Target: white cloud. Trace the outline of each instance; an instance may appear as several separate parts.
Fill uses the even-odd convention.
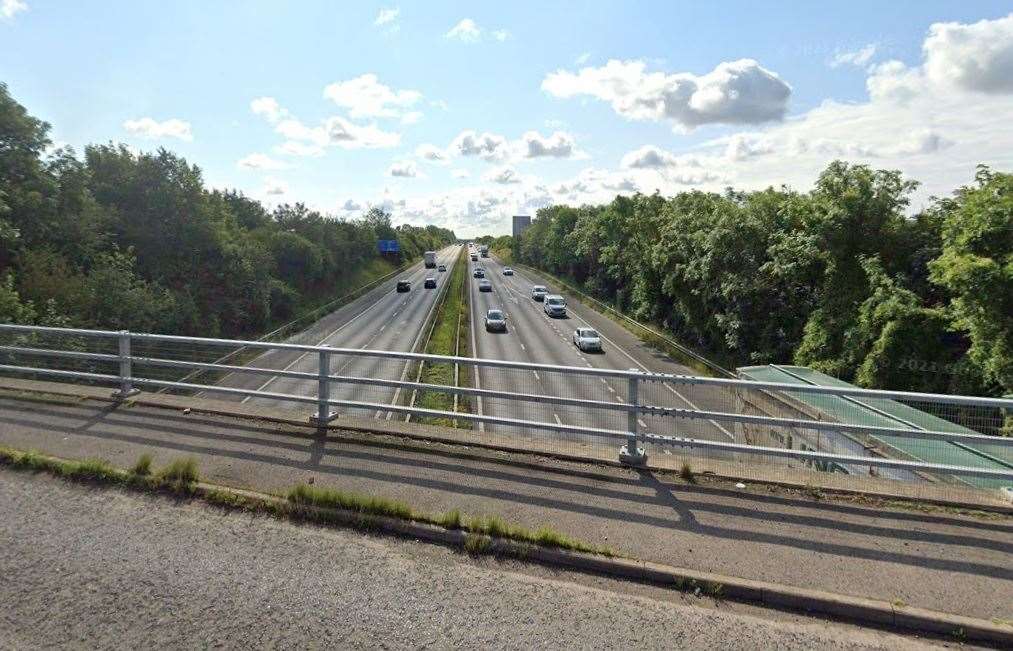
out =
[[[746,134],[734,134],[729,140],[725,152],[726,158],[733,161],[741,161],[769,154],[774,152],[775,148],[773,143],[761,137],[751,137]]]
[[[375,124],[357,124],[339,116],[333,116],[323,121],[319,126],[312,127],[305,124],[295,117],[287,117],[275,123],[275,131],[286,138],[286,142],[276,148],[279,153],[306,156],[321,156],[327,147],[337,147],[345,149],[376,148],[391,148],[400,144],[400,134],[382,130]],[[278,112],[261,111],[270,123],[273,115],[289,115],[283,108]]]
[[[374,22],[374,25],[381,26],[393,23],[398,19],[400,13],[400,9],[395,7],[396,8],[381,8]]]
[[[520,183],[522,180],[519,174],[513,169],[509,167],[503,167],[492,170],[482,177],[484,180],[499,184],[513,184]]]
[[[341,210],[349,212],[361,211],[365,208],[362,204],[352,199],[347,199],[341,206]]]
[[[15,15],[21,12],[27,11],[29,8],[27,4],[21,0],[3,0],[0,3],[0,18],[7,20],[13,19]]]
[[[550,157],[557,158],[570,158],[576,151],[573,137],[569,134],[561,131],[556,131],[548,137],[542,137],[537,131],[529,131],[522,136],[523,154],[526,158]]]
[[[189,142],[193,139],[190,123],[174,118],[159,122],[149,117],[144,117],[136,120],[128,120],[123,123],[123,127],[128,133],[145,139],[154,140],[168,138],[175,138]]]
[[[591,52],[584,52],[575,59],[575,65],[583,65],[587,63],[591,56]]]
[[[473,20],[469,18],[464,18],[445,34],[445,38],[459,40],[465,42],[477,42],[481,36],[481,30]]]
[[[288,116],[288,111],[281,107],[275,98],[271,97],[260,97],[251,101],[250,107],[253,113],[263,117],[273,124]]]
[[[498,30],[494,30],[491,34],[494,39],[500,42],[503,42],[509,39],[511,35],[509,31],[502,29]]]
[[[678,156],[672,153],[654,146],[646,145],[628,153],[621,159],[621,166],[630,169],[658,169],[680,167],[700,167],[700,161],[692,156]]]
[[[506,139],[502,136],[486,132],[479,134],[472,130],[467,130],[460,133],[451,143],[450,150],[461,156],[479,156],[486,160],[501,160],[508,156],[508,145]]]
[[[418,123],[423,117],[423,113],[418,111],[411,111],[403,114],[400,119],[400,123],[403,125],[410,125]]]
[[[422,144],[416,148],[415,153],[416,156],[427,161],[444,164],[448,163],[448,156],[445,151],[431,144]]]
[[[451,173],[452,177],[456,179],[462,179],[469,178],[470,174],[467,170],[461,169],[454,169]]]
[[[677,128],[686,129],[709,123],[750,124],[782,120],[786,112],[792,88],[775,73],[764,68],[750,58],[722,63],[709,73],[699,76],[689,73],[668,74],[660,72],[647,72],[644,61],[625,61],[611,60],[601,67],[586,67],[576,73],[560,70],[545,76],[541,88],[555,97],[566,98],[585,95],[609,102],[616,113],[631,120],[672,120]]]
[[[949,86],[977,92],[998,94],[1013,92],[1013,13],[1005,17],[994,20],[982,20],[974,24],[937,23],[930,26],[929,35],[923,45],[926,74],[931,81],[942,86]]]
[[[286,169],[291,166],[289,164],[272,158],[262,153],[251,153],[237,162],[237,166],[249,169],[276,170]]]
[[[379,82],[376,75],[370,73],[345,81],[332,83],[324,88],[324,97],[331,100],[340,107],[348,109],[350,116],[354,118],[369,117],[400,117],[405,109],[417,103],[423,97],[420,92],[412,90],[394,90]]]
[[[830,67],[835,68],[844,65],[851,65],[861,67],[865,67],[876,53],[877,47],[875,44],[869,44],[857,50],[841,52],[837,53],[829,62]]]
[[[414,178],[419,175],[416,165],[413,161],[396,161],[388,170],[388,175],[393,177]]]
[[[289,190],[289,186],[285,181],[269,177],[264,180],[263,193],[266,195],[275,196],[287,194]]]

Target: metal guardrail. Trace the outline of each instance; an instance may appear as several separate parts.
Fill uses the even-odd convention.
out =
[[[0,324],[0,332],[28,337],[57,335],[116,342],[117,354],[43,348],[26,342],[0,345],[0,355],[19,357],[92,361],[117,364],[117,374],[14,364],[0,364],[0,372],[41,375],[68,380],[118,385],[114,395],[122,399],[136,394],[139,387],[177,389],[262,398],[316,406],[311,422],[322,426],[334,418],[333,407],[369,410],[573,434],[624,443],[619,458],[634,465],[644,460],[644,444],[670,447],[834,463],[853,466],[891,468],[959,476],[998,479],[1013,485],[1013,467],[988,468],[941,464],[877,456],[859,456],[662,435],[648,432],[638,424],[638,416],[654,416],[843,433],[850,432],[1013,448],[1013,438],[899,427],[868,426],[859,424],[652,405],[641,401],[643,387],[650,383],[696,385],[768,391],[895,399],[966,407],[971,406],[1011,411],[1013,399],[946,395],[776,383],[723,378],[708,378],[612,369],[587,368],[392,351],[352,349],[273,342],[201,338],[169,335]],[[402,378],[398,380],[331,374],[331,359],[336,356],[379,358],[409,363],[431,362],[623,380],[628,389],[624,400],[607,401],[501,390],[427,384]],[[420,408],[412,405],[331,399],[333,385],[389,387],[402,391],[435,391],[518,403],[538,403],[626,413],[626,429],[612,429],[493,416],[489,414],[456,412]],[[298,351],[317,355],[317,373],[174,359],[132,353],[133,344],[141,342],[211,347]],[[162,367],[290,378],[316,382],[316,397],[145,377],[134,370],[139,367]]]

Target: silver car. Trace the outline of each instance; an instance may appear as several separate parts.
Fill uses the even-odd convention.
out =
[[[531,298],[537,301],[543,301],[548,292],[546,286],[537,285],[532,287],[531,292]]]
[[[546,295],[543,300],[544,304],[543,308],[545,313],[551,317],[566,317],[566,306],[565,299],[559,295]]]
[[[505,315],[500,309],[491,309],[487,311],[485,319],[485,327],[487,331],[495,331],[506,332],[507,328]]]
[[[573,334],[573,342],[581,351],[593,351],[598,352],[602,351],[602,347],[600,335],[594,329],[588,328],[577,328]]]
[[[492,287],[491,283],[487,280],[480,280],[479,283],[478,288],[480,292],[492,292]]]

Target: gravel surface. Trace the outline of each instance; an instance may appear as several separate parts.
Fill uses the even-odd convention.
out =
[[[618,648],[917,648],[920,641],[852,627],[779,621],[635,596],[513,571],[520,563],[477,562],[442,548],[219,511],[196,504],[70,484],[44,476],[0,469],[0,640],[0,649],[51,647],[96,648],[265,647],[375,647]]]

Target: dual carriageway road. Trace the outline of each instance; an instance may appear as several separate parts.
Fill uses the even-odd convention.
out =
[[[550,318],[544,313],[543,304],[530,298],[531,286],[542,283],[517,270],[511,277],[503,274],[504,265],[493,256],[472,262],[466,254],[474,357],[592,369],[632,369],[690,375],[694,372],[649,348],[621,326],[583,305],[569,303],[566,318]],[[297,343],[346,348],[398,351],[415,351],[443,286],[458,263],[461,247],[456,245],[437,251],[437,263],[448,267],[445,273],[417,264],[330,314],[291,339]],[[476,387],[498,391],[547,395],[619,404],[629,399],[627,379],[485,367],[474,373]],[[488,398],[472,401],[481,415],[626,431],[628,416],[622,411]],[[639,386],[639,402],[670,407],[729,410],[729,394],[706,387],[685,387],[643,382]],[[390,380],[415,379],[406,377],[407,362],[376,357],[333,355],[330,374]],[[733,440],[732,432],[720,423],[704,421],[676,421],[669,417],[642,415],[637,422],[641,431],[722,441]],[[295,395],[316,396],[316,380],[234,373],[221,380],[221,385]],[[269,350],[248,365],[317,374],[317,355]],[[390,404],[399,398],[396,388],[332,383],[332,399]],[[583,435],[480,424],[475,427],[505,433],[594,444],[601,440]],[[576,327],[593,327],[603,336],[603,353],[579,351],[571,340]],[[495,307],[507,315],[507,333],[487,332],[484,327],[485,312]],[[293,403],[265,397],[232,398],[261,407],[292,408]],[[472,271],[481,265],[492,286],[492,292],[480,292]],[[406,293],[397,293],[394,286],[399,279],[408,279],[413,287]],[[426,276],[437,276],[439,289],[422,288]],[[391,418],[392,413],[375,410],[373,416]],[[362,417],[364,410],[350,410]],[[615,440],[603,443],[615,447]],[[557,290],[549,283],[550,294]]]

